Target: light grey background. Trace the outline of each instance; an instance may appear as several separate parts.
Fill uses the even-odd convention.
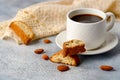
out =
[[[42,48],[45,50],[46,54],[51,55],[55,52],[61,49],[56,45],[55,40],[56,34],[55,36],[47,37],[53,42],[50,44],[44,44],[43,41],[44,38],[39,40],[32,43],[28,46],[22,45],[18,45],[12,41],[6,41],[0,40],[0,80],[120,80],[120,41],[119,43],[114,49],[103,54],[90,56],[80,56],[82,62],[80,66],[76,67],[74,67],[70,66],[70,70],[65,72],[58,72],[60,71],[56,70],[56,66],[59,64],[51,63],[50,61],[46,61],[41,58],[41,55],[34,54],[34,52],[33,51],[38,48]],[[13,18],[19,9],[29,6],[29,5],[44,1],[47,1],[45,0],[0,0],[0,21],[2,21]],[[113,34],[118,36],[119,40],[120,40],[120,22],[116,22],[114,27],[111,31]],[[99,66],[104,64],[113,66],[115,70],[113,71],[107,72],[109,71],[103,71],[99,69]],[[49,1],[51,0],[47,0]]]

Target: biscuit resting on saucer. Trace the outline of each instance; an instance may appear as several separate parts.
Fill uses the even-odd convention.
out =
[[[72,40],[70,40],[63,43],[63,56],[71,55],[69,56],[73,55],[77,55],[79,53],[85,52],[86,51],[85,47],[85,43],[83,41],[74,39]]]

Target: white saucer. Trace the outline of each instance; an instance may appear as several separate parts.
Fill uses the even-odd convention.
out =
[[[118,37],[117,36],[112,34],[113,33],[108,32],[106,36],[106,39],[104,44],[99,48],[94,50],[88,51],[85,52],[80,55],[92,55],[104,53],[114,48],[118,43]],[[57,35],[55,40],[57,45],[62,49],[63,44],[66,40],[66,31],[64,31],[62,32]]]

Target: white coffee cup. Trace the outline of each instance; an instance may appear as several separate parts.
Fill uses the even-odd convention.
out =
[[[113,13],[109,12],[105,13],[99,10],[91,8],[79,8],[81,9],[76,9],[69,12],[68,11],[67,18],[67,31],[66,29],[67,34],[66,37],[67,35],[67,40],[69,40],[76,39],[81,40],[85,42],[85,46],[87,50],[90,50],[95,49],[99,47],[103,44],[105,40],[106,32],[107,32],[112,29],[113,26],[115,21],[115,17]],[[97,22],[89,23],[78,22],[71,19],[73,16],[78,15],[82,15],[85,14],[89,14],[98,16],[102,18],[103,19]],[[108,19],[109,17],[109,21]]]

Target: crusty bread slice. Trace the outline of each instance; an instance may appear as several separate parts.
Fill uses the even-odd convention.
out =
[[[64,50],[61,50],[55,53],[50,57],[50,61],[54,62],[55,63],[60,63],[69,65],[74,66],[75,66],[79,65],[80,61],[79,56],[78,55],[74,55],[70,56],[69,55],[65,57],[62,55],[63,51]]]
[[[21,41],[25,44],[27,45],[32,39],[34,35],[34,34],[29,26],[23,22],[19,21],[15,21],[10,24],[10,28],[15,32],[18,37],[20,37]]]
[[[77,55],[79,53],[85,52],[86,51],[85,47],[85,43],[83,41],[74,39],[73,40],[67,41],[63,43],[63,56],[71,55],[69,56],[73,55]]]

